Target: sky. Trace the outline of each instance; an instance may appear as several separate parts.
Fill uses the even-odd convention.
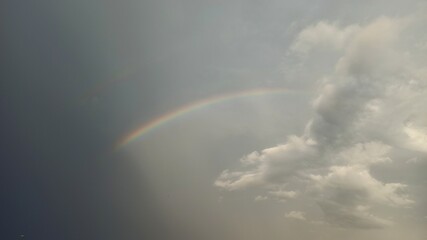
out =
[[[234,239],[357,240],[421,240],[427,238],[427,123],[427,28],[427,5],[422,1],[381,0],[369,1],[304,0],[300,1],[243,1],[139,0],[7,1],[1,3],[0,17],[1,77],[0,222],[1,239]]]

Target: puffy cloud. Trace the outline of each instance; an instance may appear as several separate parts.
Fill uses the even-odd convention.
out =
[[[228,170],[224,170],[215,182],[214,185],[228,190],[234,190],[244,188],[251,186],[261,185],[263,182],[261,178],[260,177],[261,173],[257,170],[244,172],[231,172]]]
[[[338,62],[336,66],[337,73],[357,77],[362,81],[367,79],[369,82],[369,86],[377,85],[390,80],[385,76],[397,72],[402,67],[398,65],[401,63],[401,52],[397,51],[397,43],[400,35],[408,22],[406,19],[396,19],[384,17],[381,17],[363,28],[356,34],[345,50],[343,57]]]
[[[384,227],[390,225],[391,221],[377,217],[370,213],[369,209],[376,204],[393,206],[398,207],[410,206],[413,202],[407,195],[403,194],[406,185],[398,183],[383,183],[372,177],[368,170],[364,166],[352,166],[337,166],[331,167],[330,172],[325,176],[312,176],[314,187],[315,198],[329,221],[347,227],[370,228]]]
[[[360,28],[358,25],[354,25],[348,26],[343,29],[340,29],[337,23],[330,23],[322,21],[314,25],[310,26],[306,28],[298,34],[297,39],[291,47],[292,51],[302,54],[307,54],[314,49],[322,48],[326,47],[332,50],[338,50],[343,49],[350,39]]]
[[[265,188],[270,197],[281,196],[288,199],[310,194],[324,214],[325,221],[345,227],[364,228],[377,228],[389,226],[392,222],[379,214],[376,210],[379,205],[397,208],[406,208],[415,202],[405,193],[407,185],[397,182],[387,183],[375,178],[370,171],[371,166],[387,163],[392,164],[402,159],[392,159],[392,152],[401,151],[395,156],[404,157],[403,161],[427,151],[427,111],[423,105],[427,100],[427,52],[421,50],[416,36],[420,27],[417,23],[418,16],[403,18],[395,18],[381,17],[367,24],[354,24],[343,28],[334,23],[320,22],[308,27],[300,32],[291,46],[290,52],[304,55],[308,58],[313,51],[324,49],[338,53],[332,70],[326,75],[319,76],[318,95],[313,102],[313,118],[308,120],[304,133],[299,136],[290,136],[287,142],[277,146],[252,153],[241,159],[244,170],[236,171],[224,170],[215,182],[216,186],[229,191],[254,187]],[[272,187],[277,189],[286,186],[300,187],[302,195],[292,191],[271,191]],[[305,70],[309,72],[311,66],[307,65]],[[411,44],[414,40],[418,44]]]
[[[238,172],[239,171],[231,172],[228,170],[223,171],[219,177],[215,182],[216,186],[229,190],[235,190],[245,188],[250,186],[271,185],[269,186],[279,185],[291,177],[298,175],[299,170],[309,167],[309,165],[313,164],[313,159],[317,154],[316,144],[309,139],[293,136],[292,136],[286,144],[281,145],[263,150],[261,153],[250,153],[242,162],[250,162],[254,167],[250,170]]]
[[[406,185],[399,183],[384,183],[374,178],[365,165],[349,165],[345,166],[335,166],[331,167],[328,174],[324,176],[318,175],[311,175],[312,182],[313,186],[311,190],[317,203],[322,210],[327,221],[344,227],[363,228],[377,228],[389,226],[392,222],[374,215],[369,211],[372,207],[380,205],[387,205],[393,207],[404,207],[411,206],[414,202],[408,195],[404,194]]]
[[[359,165],[367,166],[368,165],[382,163],[391,161],[390,157],[387,156],[392,148],[392,147],[381,142],[373,141],[374,142],[358,143],[353,145],[337,154],[337,162],[339,163]]]
[[[243,164],[248,165],[256,164],[259,158],[260,157],[258,152],[256,151],[255,151],[250,154],[244,157],[240,160]]]
[[[418,151],[427,152],[427,127],[423,126],[416,126],[411,122],[410,122],[403,127],[403,132],[407,135],[408,139],[406,146],[410,148]]]

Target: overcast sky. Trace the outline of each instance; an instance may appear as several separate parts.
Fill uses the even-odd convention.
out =
[[[427,107],[427,5],[421,1],[335,1],[331,0],[301,1],[203,1],[177,0],[171,1],[103,0],[43,1],[5,1],[0,9],[1,57],[1,192],[0,239],[235,239],[360,240],[424,240],[427,236]],[[167,120],[154,122],[155,127],[126,144],[117,147],[119,142],[135,130],[162,116]],[[280,93],[271,89],[287,89]],[[176,111],[190,105],[186,111]]]

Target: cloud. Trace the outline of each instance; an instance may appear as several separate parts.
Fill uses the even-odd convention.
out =
[[[427,127],[420,126],[416,126],[411,121],[404,126],[403,131],[407,136],[409,141],[408,141],[406,146],[412,149],[423,152],[427,152]]]
[[[427,100],[427,53],[420,50],[418,40],[420,16],[415,15],[404,18],[381,17],[367,24],[353,24],[342,28],[336,23],[320,22],[304,29],[297,35],[289,51],[299,56],[304,55],[303,62],[313,54],[335,52],[334,65],[326,75],[318,76],[318,93],[313,102],[313,118],[308,120],[304,132],[299,136],[289,136],[287,142],[271,148],[253,152],[241,159],[243,170],[236,171],[224,170],[214,183],[218,187],[230,191],[254,188],[266,189],[268,196],[281,196],[288,199],[311,194],[316,204],[322,211],[326,222],[344,227],[357,228],[380,228],[389,226],[393,223],[376,211],[379,205],[394,208],[404,208],[413,205],[414,201],[406,193],[408,186],[398,181],[390,182],[381,181],[371,174],[371,167],[383,164],[394,164],[427,152],[427,110],[423,105]],[[298,187],[299,195],[294,191],[271,191],[272,188],[279,189],[284,186]],[[303,63],[306,71],[311,71],[312,58],[309,62]]]
[[[371,229],[388,227],[392,225],[392,222],[386,219],[380,218],[368,212],[368,211],[364,206],[360,206],[352,208],[347,207],[331,202],[324,201],[319,203],[320,208],[326,213],[326,221],[332,224],[346,228]]]
[[[366,166],[368,165],[382,163],[391,161],[390,157],[386,155],[388,155],[392,147],[381,142],[375,141],[371,141],[373,142],[359,143],[355,144],[337,154],[337,161],[347,164],[363,165]]]
[[[258,202],[267,200],[269,198],[266,196],[257,195],[259,196],[255,197],[254,201]]]
[[[352,166],[337,166],[331,167],[330,172],[325,176],[312,176],[314,186],[313,190],[316,201],[324,213],[328,221],[344,227],[371,228],[385,227],[391,225],[391,221],[376,216],[368,211],[376,204],[381,205],[387,205],[395,207],[404,207],[409,206],[414,203],[407,195],[403,194],[404,190],[407,186],[399,183],[383,183],[372,177],[368,170],[362,166],[350,165]]]
[[[273,196],[277,197],[281,199],[291,199],[296,197],[297,195],[298,194],[294,191],[290,191],[279,190],[275,191],[270,191],[269,194]]]
[[[351,165],[353,166],[337,166],[331,167],[330,172],[325,176],[312,176],[313,182],[321,199],[331,201],[348,206],[356,206],[368,203],[375,203],[393,206],[408,206],[414,202],[401,192],[407,186],[399,183],[387,183],[385,184],[372,177],[368,170],[364,167]]]
[[[285,215],[286,218],[288,218],[300,220],[306,220],[305,215],[305,213],[298,211],[292,211],[286,214]]]
[[[252,186],[268,185],[272,186],[283,183],[289,178],[298,174],[299,169],[304,169],[313,162],[313,157],[317,156],[315,143],[308,139],[300,138],[302,137],[291,136],[286,144],[280,145],[276,147],[266,149],[259,153],[250,153],[242,162],[250,162],[253,168],[249,170],[240,172],[236,171],[232,172],[228,170],[223,171],[214,184],[219,187],[229,190],[234,190],[241,189]]]
[[[299,33],[295,42],[291,47],[291,51],[301,54],[307,54],[314,50],[321,48],[327,48],[331,50],[340,50],[344,48],[354,34],[356,34],[361,28],[357,25],[352,25],[348,26],[343,29],[340,29],[337,23],[330,23],[323,21],[321,21],[316,24],[308,27],[303,30]]]
[[[268,192],[268,196],[264,196],[260,195],[256,196],[254,200],[257,202],[262,201],[264,201],[270,199],[276,200],[283,203],[287,201],[288,200],[293,199],[297,197],[298,193],[294,191],[287,191],[279,189],[280,190],[273,190]]]

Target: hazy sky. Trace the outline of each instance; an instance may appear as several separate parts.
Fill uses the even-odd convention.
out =
[[[1,239],[216,239],[377,240],[422,240],[427,238],[427,107],[427,5],[421,1],[278,1],[184,1],[90,0],[42,1],[4,1],[0,7],[1,59],[1,190]],[[137,129],[144,130],[134,140],[117,147],[119,143]]]

